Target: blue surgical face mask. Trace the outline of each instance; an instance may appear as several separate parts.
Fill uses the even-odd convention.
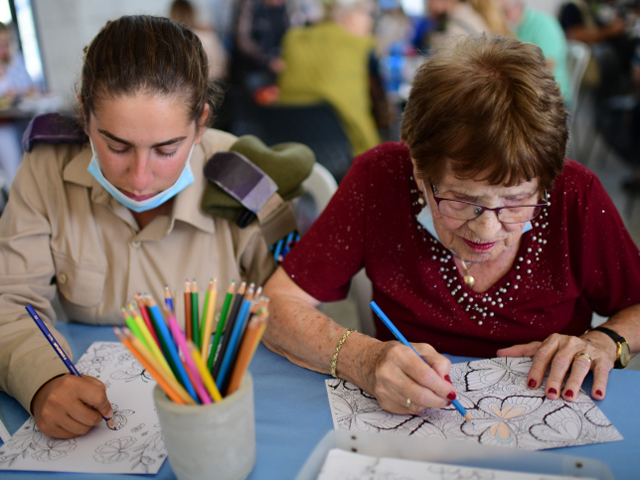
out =
[[[433,217],[427,199],[424,208],[420,212],[417,217],[418,222],[435,238],[441,243],[443,243],[440,240],[434,225]],[[522,234],[532,229],[531,221],[526,222]],[[427,192],[425,183],[422,181],[423,185],[423,189],[425,200],[427,197]]]
[[[91,162],[87,170],[96,180],[102,186],[117,200],[126,207],[137,213],[147,211],[157,207],[161,205],[194,182],[194,179],[190,165],[190,161],[195,144],[192,145],[182,173],[176,182],[169,188],[148,199],[141,201],[137,201],[130,198],[124,194],[107,180],[102,173],[98,157],[95,151],[93,143],[90,138],[91,147],[93,154]]]

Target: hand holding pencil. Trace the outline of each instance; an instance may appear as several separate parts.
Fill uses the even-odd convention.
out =
[[[109,428],[115,429],[112,417],[113,413],[110,403],[107,398],[105,385],[96,378],[81,375],[31,305],[27,305],[26,309],[52,347],[52,351],[61,359],[71,375],[60,375],[44,383],[36,393],[31,402],[31,410],[39,429],[48,436],[59,438],[72,438],[87,433],[91,428],[105,420]]]
[[[392,389],[396,402],[402,404],[404,399],[404,409],[410,413],[416,414],[429,407],[440,408],[446,406],[447,401],[451,403],[466,420],[472,422],[471,417],[457,399],[448,374],[450,367],[450,361],[436,352],[434,348],[426,344],[419,344],[420,352],[411,344],[407,340],[375,302],[369,303],[375,313],[401,344],[410,348],[414,353],[407,355],[404,349],[385,356],[386,364],[375,373],[380,377],[376,383],[382,384],[382,390]],[[396,346],[387,346],[387,353]],[[383,408],[387,408],[382,401],[378,398]],[[415,362],[419,358],[421,362]]]

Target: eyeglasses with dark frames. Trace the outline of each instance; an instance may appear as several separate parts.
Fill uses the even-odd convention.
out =
[[[543,203],[527,205],[504,206],[491,208],[465,201],[449,199],[438,197],[439,193],[435,186],[430,182],[433,194],[435,200],[440,214],[446,217],[457,220],[466,221],[474,220],[479,217],[486,211],[492,211],[496,213],[498,220],[505,224],[514,224],[525,223],[534,219],[540,214],[543,208],[550,205],[548,199],[546,189],[543,195]]]

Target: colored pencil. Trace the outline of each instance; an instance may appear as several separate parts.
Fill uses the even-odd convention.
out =
[[[118,328],[114,326],[114,331],[120,340],[141,364],[153,377],[164,392],[175,402],[181,404],[195,404],[191,398],[178,383],[175,379],[167,375],[166,372],[162,373],[162,369],[147,349],[146,353],[144,347],[141,343],[136,342],[137,338],[133,336],[127,336],[126,331],[122,331]]]
[[[217,278],[215,278],[210,281],[206,296],[205,307],[203,310],[202,329],[201,338],[201,357],[206,359],[211,341],[212,330],[217,298]]]
[[[174,312],[174,308],[173,299],[168,285],[165,285],[165,291],[164,289],[165,299],[165,304],[169,310],[173,313]]]
[[[186,337],[189,341],[193,339],[191,317],[191,285],[189,280],[186,280],[184,290],[184,303],[185,315],[184,319],[185,329],[184,327]]]
[[[25,308],[59,357],[71,374],[82,378],[82,376],[73,363],[64,351],[43,321],[39,316],[31,304],[28,304]],[[103,418],[110,429],[117,430],[112,418],[104,417]]]
[[[146,296],[145,299],[152,320],[164,345],[164,353],[173,370],[176,377],[181,383],[194,400],[198,403],[198,396],[194,388],[180,359],[177,348],[171,337],[168,328],[160,311],[156,303],[150,296]]]
[[[139,310],[142,318],[148,329],[158,346],[160,346],[160,342],[157,334],[149,316],[147,308],[143,298],[141,294],[137,293],[133,295]]]
[[[261,339],[263,333],[266,327],[266,320],[268,315],[264,309],[259,315],[253,315],[248,325],[240,347],[227,390],[227,395],[231,394],[239,388],[243,377],[251,361]]]
[[[237,292],[234,298],[232,307],[227,318],[227,324],[225,327],[225,333],[222,338],[220,348],[213,366],[212,375],[219,388],[221,388],[220,382],[218,377],[224,356],[230,341],[232,332],[236,323],[238,314],[243,301],[246,287],[246,282],[243,281],[239,287]]]
[[[159,345],[155,342],[141,316],[135,309],[131,303],[129,309],[134,320],[137,324],[139,329],[146,340],[145,344],[149,349],[151,353],[162,366],[162,367],[166,369],[171,376],[175,377],[170,367],[160,349]]]
[[[195,279],[194,279],[191,286],[191,306],[192,332],[193,340],[194,344],[199,347],[201,345],[200,336],[199,309],[199,296],[198,287]]]
[[[410,343],[406,339],[403,335],[374,301],[369,304],[373,310],[380,319],[400,342],[412,349],[421,360],[426,363],[420,355]],[[464,407],[460,404],[458,400],[454,399],[451,403],[466,420],[473,423],[472,419]]]
[[[236,357],[247,323],[250,312],[254,290],[252,283],[244,299],[233,328],[230,332],[230,339],[224,352],[220,353],[224,355],[218,375],[215,378],[218,386],[223,394],[226,392],[231,373]]]
[[[182,353],[182,357],[186,366],[186,370],[191,373],[190,378],[199,397],[203,404],[210,404],[212,401],[203,383],[196,365],[195,364],[187,344],[184,334],[180,328],[174,315],[170,313],[168,317],[168,325],[171,333],[177,346]]]
[[[213,368],[214,362],[218,346],[224,330],[227,317],[231,303],[232,302],[235,289],[235,280],[233,280],[227,290],[219,318],[216,330],[209,354],[207,365],[210,372]]]
[[[197,348],[192,342],[188,341],[189,348],[204,383],[212,399],[217,402],[222,400],[222,397],[209,370],[207,368]]]
[[[133,316],[125,307],[121,307],[121,310],[125,323],[131,332],[144,343],[147,348],[151,348],[146,344],[147,340],[144,337],[141,330],[140,330],[139,326],[135,321]]]

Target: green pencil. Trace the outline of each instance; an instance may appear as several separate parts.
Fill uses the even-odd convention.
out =
[[[201,348],[200,335],[199,312],[199,304],[198,289],[197,284],[195,278],[192,283],[191,298],[192,327],[193,343],[199,348]]]
[[[226,293],[217,326],[215,335],[212,344],[208,360],[208,367],[210,371],[213,367],[216,353],[224,328],[230,305],[232,301],[235,288],[235,280],[233,280],[230,285]]]
[[[127,326],[136,337],[141,340],[146,347],[150,349],[149,344],[148,346],[147,340],[144,336],[138,325],[135,321],[132,315],[127,311],[125,307],[121,307],[121,311]]]

